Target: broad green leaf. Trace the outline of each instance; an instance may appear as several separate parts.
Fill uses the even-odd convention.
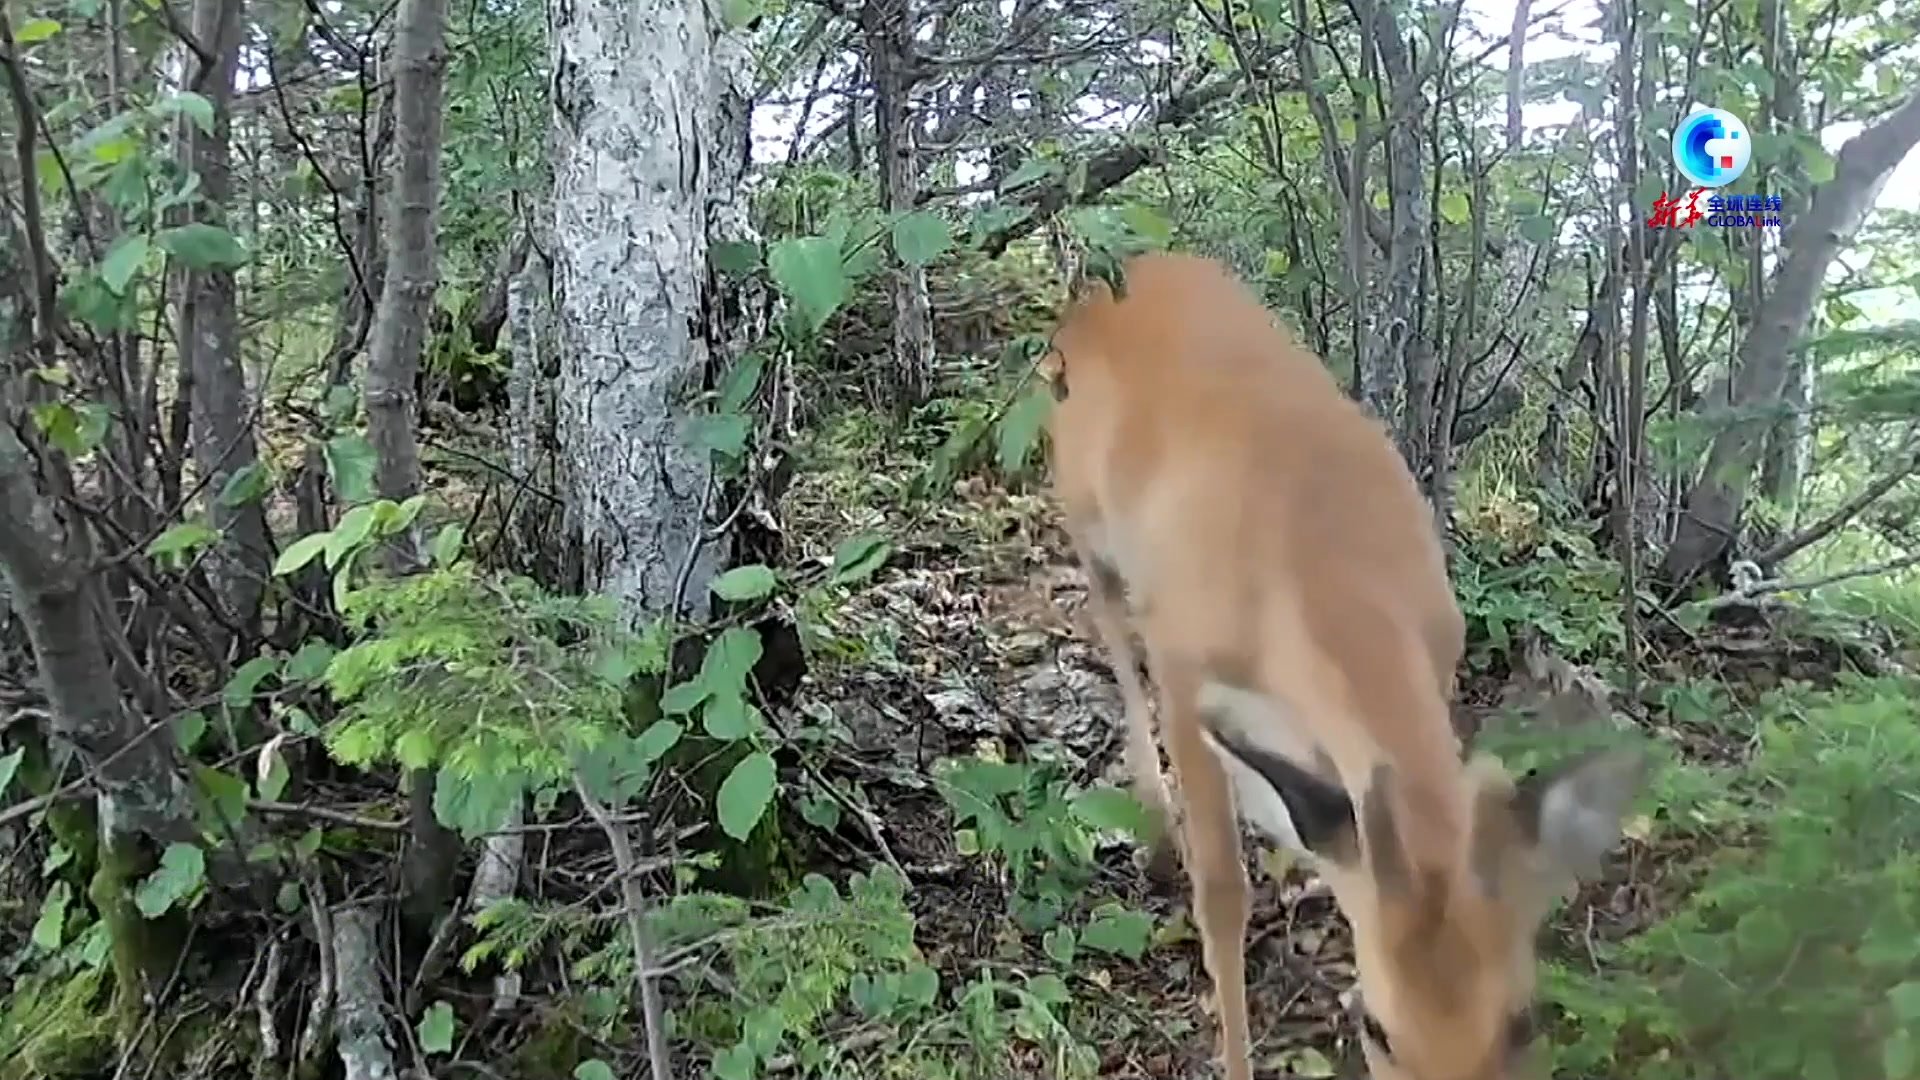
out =
[[[364,502],[373,498],[375,493],[373,483],[379,456],[366,437],[357,431],[335,435],[326,445],[325,452],[334,491],[342,503],[351,504]]]
[[[268,765],[265,771],[256,777],[256,789],[260,798],[270,802],[279,800],[290,780],[290,772],[283,755],[277,752],[265,755],[268,759]]]
[[[635,752],[641,761],[650,764],[665,756],[680,740],[684,732],[682,725],[671,721],[663,720],[654,723],[635,740]]]
[[[219,506],[230,508],[237,508],[259,500],[271,489],[273,477],[268,467],[260,462],[254,462],[230,474],[218,498]]]
[[[1887,997],[1896,1017],[1906,1024],[1913,1025],[1920,1025],[1920,981],[1907,981],[1897,985],[1887,992]],[[0,781],[0,787],[4,787],[4,783]]]
[[[935,969],[925,964],[918,964],[902,973],[900,989],[903,1000],[925,1007],[933,1004],[937,998],[939,986],[939,975]]]
[[[215,114],[213,105],[206,97],[189,90],[178,92],[156,103],[154,109],[156,113],[177,113],[185,115],[205,134],[213,135],[215,126]]]
[[[1110,903],[1095,909],[1080,936],[1080,942],[1085,948],[1111,953],[1137,961],[1144,953],[1150,940],[1152,929],[1152,918],[1144,913]]]
[[[176,842],[169,845],[163,853],[159,867],[138,886],[135,897],[137,909],[148,919],[157,918],[194,894],[205,881],[205,855],[200,848],[190,843]]]
[[[23,759],[25,747],[20,747],[11,753],[0,757],[0,793],[4,793],[12,781]]]
[[[709,697],[712,692],[703,678],[695,678],[672,686],[661,696],[660,705],[662,712],[668,715],[683,715],[689,713]]]
[[[31,931],[31,939],[34,945],[46,952],[55,952],[63,943],[69,903],[72,895],[70,886],[64,881],[56,881],[48,891],[43,900],[38,917]]]
[[[223,701],[229,708],[242,709],[250,704],[260,683],[268,676],[278,671],[282,662],[280,658],[269,653],[255,656],[244,663],[236,670],[223,689]]]
[[[731,689],[744,689],[749,673],[762,656],[763,646],[757,632],[745,627],[731,627],[721,633],[709,646],[703,660],[699,680],[713,692],[718,693]]]
[[[204,222],[194,222],[162,230],[155,235],[155,243],[191,268],[199,270],[232,270],[246,264],[249,258],[247,251],[231,233],[219,226]]]
[[[323,639],[315,638],[307,641],[289,658],[281,676],[285,682],[311,682],[324,677],[337,652],[334,646]]]
[[[174,556],[182,556],[196,549],[217,541],[221,535],[218,531],[201,522],[182,522],[166,530],[149,543],[147,550],[148,555],[157,559],[167,559]]]
[[[948,250],[951,244],[951,234],[947,223],[938,215],[928,211],[915,211],[903,216],[894,222],[891,230],[894,249],[901,262],[909,266],[923,267],[933,262]]]
[[[107,288],[116,296],[124,295],[130,283],[141,268],[151,248],[151,243],[147,236],[137,233],[122,237],[109,251],[100,264],[100,276]]]
[[[839,245],[827,237],[809,236],[782,240],[773,245],[768,258],[769,271],[775,283],[793,304],[809,333],[817,333],[851,295],[852,284],[846,270]]]
[[[299,538],[282,551],[273,568],[273,576],[282,576],[297,572],[325,550],[331,538],[331,532],[318,532]]]
[[[1037,446],[1040,433],[1050,412],[1052,393],[1042,381],[1036,379],[1000,420],[997,435],[997,464],[1002,472],[1011,475],[1021,471]]]
[[[758,351],[748,351],[729,369],[718,392],[716,414],[739,413],[758,387],[766,365],[766,355]]]
[[[1336,1076],[1336,1070],[1333,1064],[1323,1052],[1313,1047],[1301,1047],[1290,1052],[1288,1056],[1288,1070],[1293,1076],[1309,1080],[1321,1080]]]
[[[1439,201],[1440,216],[1450,224],[1461,225],[1471,218],[1471,208],[1468,198],[1463,192],[1447,192]]]
[[[740,693],[730,691],[715,694],[707,700],[702,715],[704,729],[711,737],[725,741],[734,741],[745,737],[754,730],[754,709]]]
[[[1544,245],[1552,242],[1558,234],[1560,226],[1558,221],[1550,215],[1539,214],[1522,218],[1518,224],[1518,230],[1524,238],[1536,244]]]
[[[1881,1055],[1885,1080],[1908,1080],[1920,1072],[1920,1045],[1909,1030],[1904,1028],[1895,1031],[1882,1042]]]
[[[1044,934],[1042,939],[1043,949],[1047,956],[1063,967],[1070,967],[1076,953],[1077,939],[1071,928],[1064,926],[1058,926]]]
[[[611,1066],[601,1059],[594,1058],[582,1062],[576,1066],[573,1072],[574,1080],[615,1080],[615,1074]]]
[[[296,914],[301,908],[304,897],[303,891],[299,882],[290,880],[282,882],[276,894],[276,907],[285,914]]]
[[[750,429],[748,418],[737,412],[696,415],[689,425],[689,442],[727,459],[737,459],[744,452]]]
[[[208,728],[208,722],[204,714],[196,710],[183,713],[174,718],[173,723],[176,743],[183,753],[191,754],[195,749]]]
[[[773,570],[762,564],[751,564],[731,568],[711,582],[711,590],[722,599],[737,602],[762,598],[770,594],[775,588],[776,578]]]
[[[224,835],[224,830],[237,825],[245,819],[251,789],[245,779],[229,771],[195,763],[192,767],[196,805],[203,828]]]
[[[1048,177],[1058,171],[1057,164],[1047,159],[1033,158],[1023,163],[999,182],[998,189],[1001,193],[1009,192]]]
[[[715,1054],[712,1064],[713,1075],[718,1080],[755,1080],[758,1056],[751,1047],[743,1042],[726,1048]]]
[[[775,762],[770,754],[762,751],[750,754],[737,764],[722,783],[717,794],[717,817],[722,830],[735,840],[744,842],[763,816],[774,795],[777,783]]]
[[[874,532],[863,532],[850,537],[840,543],[835,552],[830,580],[835,584],[847,584],[867,578],[884,565],[891,552],[891,545],[884,535]]]
[[[458,523],[451,523],[441,529],[431,543],[431,556],[435,565],[444,568],[450,566],[458,559],[464,537],[464,527]]]
[[[1118,787],[1104,786],[1083,791],[1072,799],[1071,808],[1075,817],[1096,830],[1123,832],[1137,838],[1143,838],[1148,830],[1148,811],[1131,792]]]
[[[31,18],[21,23],[14,33],[14,40],[17,45],[24,46],[35,44],[48,40],[60,33],[63,25],[57,21],[46,18]]]
[[[452,1051],[455,1028],[455,1017],[451,1006],[446,1001],[436,1001],[425,1013],[415,1029],[421,1049],[425,1054],[444,1054]]]
[[[840,803],[831,797],[818,795],[810,795],[799,801],[799,809],[802,820],[815,827],[830,832],[837,830],[842,822],[842,813]]]
[[[403,732],[394,743],[394,757],[404,768],[416,770],[425,768],[433,763],[435,744],[431,733],[418,727]]]
[[[342,559],[365,542],[371,535],[378,512],[376,503],[363,503],[352,508],[345,513],[338,524],[328,535],[325,551],[327,564],[331,570],[339,568]]]

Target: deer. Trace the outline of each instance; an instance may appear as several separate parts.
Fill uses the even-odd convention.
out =
[[[1118,287],[1091,281],[1064,306],[1037,367],[1052,396],[1046,425],[1052,496],[1088,585],[1085,607],[1117,679],[1126,730],[1122,761],[1149,819],[1142,851],[1161,875],[1184,863],[1227,1080],[1251,1080],[1245,961],[1251,895],[1242,852],[1240,818],[1317,872],[1352,931],[1357,986],[1352,1005],[1367,1073],[1380,1080],[1497,1080],[1526,1074],[1535,1038],[1535,936],[1555,897],[1597,873],[1643,780],[1645,761],[1636,748],[1600,749],[1514,779],[1490,754],[1466,759],[1449,714],[1466,635],[1434,514],[1388,433],[1225,265],[1201,255],[1157,252],[1124,261]],[[1143,642],[1179,812],[1164,777],[1130,624]]]

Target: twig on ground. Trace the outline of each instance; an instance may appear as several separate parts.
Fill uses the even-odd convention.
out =
[[[575,789],[590,815],[600,823],[611,847],[620,877],[625,916],[635,956],[635,977],[638,984],[652,1080],[670,1080],[672,1076],[664,1026],[664,1011],[653,973],[653,949],[646,923],[646,895],[635,869],[637,860],[625,826],[614,822],[605,807],[587,791],[584,784],[576,774]]]

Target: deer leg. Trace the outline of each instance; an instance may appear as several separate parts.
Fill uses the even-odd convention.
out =
[[[1183,834],[1188,871],[1193,883],[1193,917],[1202,943],[1204,960],[1213,981],[1226,1080],[1251,1080],[1249,1027],[1246,1002],[1245,947],[1250,901],[1234,802],[1227,774],[1205,743],[1200,726],[1200,675],[1192,664],[1164,662],[1156,650],[1156,678],[1162,689],[1163,726],[1184,809]]]
[[[1148,873],[1165,884],[1177,878],[1178,862],[1171,835],[1171,803],[1153,733],[1151,708],[1144,689],[1123,606],[1124,584],[1114,565],[1082,547],[1080,555],[1089,577],[1089,606],[1095,628],[1109,655],[1123,701],[1126,729],[1124,760],[1130,774],[1134,792],[1148,810],[1152,835],[1146,837]]]

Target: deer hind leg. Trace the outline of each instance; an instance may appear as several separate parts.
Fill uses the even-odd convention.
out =
[[[1126,730],[1124,758],[1136,796],[1148,810],[1152,835],[1147,837],[1149,874],[1165,883],[1176,880],[1179,862],[1171,839],[1171,800],[1161,767],[1158,747],[1154,741],[1152,711],[1141,679],[1123,604],[1124,584],[1115,566],[1082,546],[1080,555],[1089,577],[1089,605],[1095,628],[1109,655],[1123,701]]]
[[[1250,901],[1233,795],[1224,768],[1205,743],[1200,722],[1202,684],[1198,669],[1189,663],[1165,662],[1156,650],[1156,677],[1162,689],[1163,725],[1184,808],[1183,835],[1188,871],[1193,883],[1193,917],[1202,943],[1204,960],[1213,981],[1226,1080],[1251,1080],[1250,1043],[1245,980],[1245,947]]]

